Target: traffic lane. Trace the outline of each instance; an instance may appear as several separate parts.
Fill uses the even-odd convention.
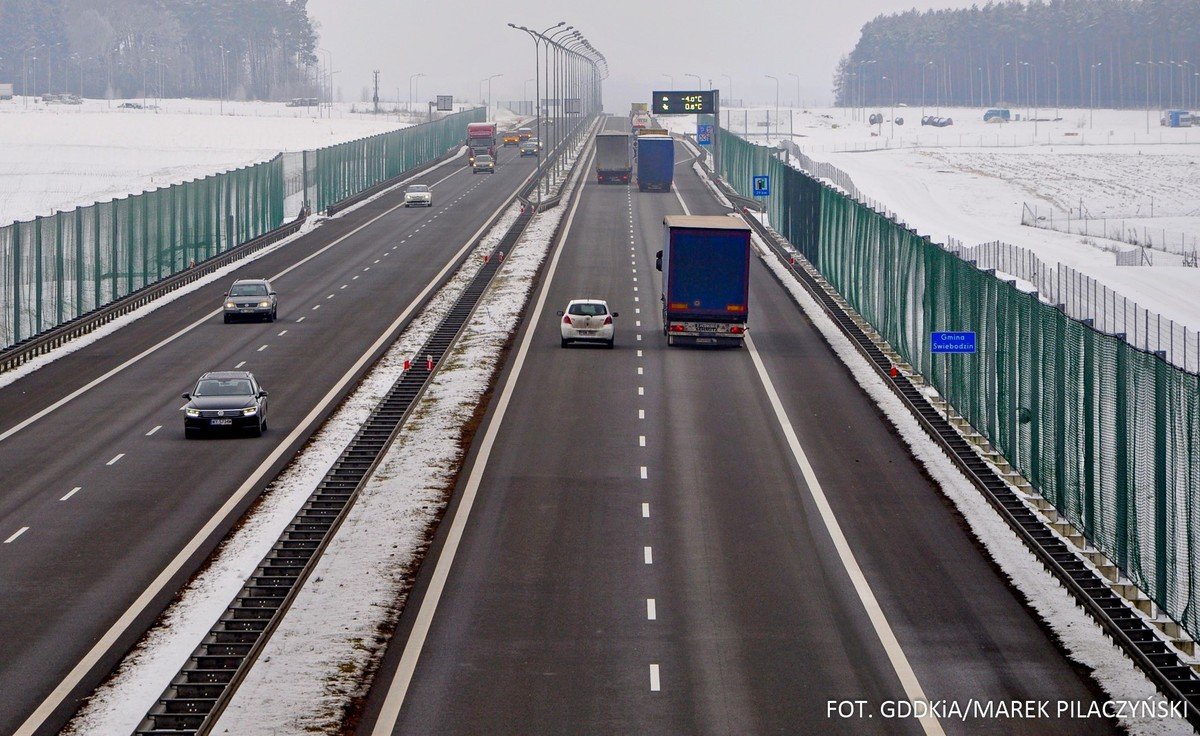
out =
[[[658,410],[647,410],[647,421],[659,423],[646,442],[661,436],[662,537],[671,584],[661,593],[659,608],[679,633],[679,643],[670,650],[678,673],[662,668],[664,692],[674,677],[687,689],[691,717],[703,724],[722,724],[711,732],[788,732],[797,723],[819,723],[823,733],[903,733],[920,731],[914,724],[859,724],[827,720],[824,701],[852,694],[879,700],[903,698],[904,691],[808,495],[778,426],[762,419],[773,414],[746,351],[667,348],[661,322],[661,274],[652,268],[656,251],[662,247],[662,218],[685,213],[674,193],[634,193],[638,229],[637,246],[649,268],[654,316],[644,321],[649,380],[648,396],[661,398]],[[676,172],[676,185],[690,188],[690,172]],[[704,203],[688,202],[689,211],[703,213]]]
[[[534,342],[497,441],[395,733],[564,732],[575,730],[612,730],[629,721],[628,708],[650,708],[645,662],[630,668],[627,663],[643,645],[644,598],[615,599],[608,592],[625,589],[643,565],[640,547],[630,535],[643,520],[635,492],[640,480],[637,467],[621,461],[638,448],[636,411],[628,400],[637,347],[620,293],[628,293],[626,228],[608,227],[614,208],[628,201],[625,187],[598,188],[587,179],[585,204],[598,195],[607,204],[594,213],[605,229],[581,228],[565,249],[540,322],[534,326]],[[560,348],[557,310],[578,296],[609,297],[619,313],[616,349],[594,347]],[[588,222],[593,209],[584,205],[576,222]],[[623,420],[594,421],[613,412]],[[383,672],[399,657],[395,646]]]
[[[394,209],[403,203],[403,187],[362,205],[354,213],[327,220],[318,229],[275,251],[242,266],[222,279],[181,296],[139,319],[136,326],[129,325],[93,343],[48,364],[0,390],[0,434],[62,397],[102,375],[166,337],[188,327],[199,316],[219,307],[221,296],[234,279],[274,274],[311,255],[373,218],[384,215],[375,225],[396,230],[432,217],[441,210],[440,199],[457,197],[471,184],[469,177],[453,175],[438,186],[439,205],[415,210]],[[450,174],[459,174],[465,170],[461,156],[418,176],[417,182],[433,183]],[[344,243],[331,250],[345,250]],[[281,293],[285,306],[289,296]]]
[[[465,221],[479,226],[512,189],[483,186],[491,182],[475,179],[459,196],[482,188],[481,194],[441,210],[462,215],[433,221],[423,233],[421,222],[403,230],[399,240],[391,223],[379,223],[356,234],[340,245],[340,252],[331,251],[304,264],[274,283],[281,294],[280,322],[224,325],[220,316],[211,317],[190,332],[5,441],[4,453],[0,453],[0,473],[13,480],[0,498],[0,522],[6,522],[30,496],[19,491],[23,484],[37,495],[57,466],[70,473],[74,457],[85,456],[90,446],[106,447],[113,431],[126,427],[134,408],[149,402],[150,406],[170,407],[204,370],[247,368],[264,365],[303,365],[311,361],[334,367],[349,363],[393,317],[427,282],[468,234],[458,232]],[[299,380],[301,373],[280,370],[284,384],[268,373],[257,376],[269,388],[283,389],[282,395],[296,397],[297,411],[322,394],[321,385]],[[291,364],[262,353],[283,330],[290,330],[290,336],[276,345],[302,348]],[[39,371],[9,387],[12,393],[45,383]],[[66,457],[58,449],[65,440],[78,451]],[[340,329],[337,318],[358,328],[353,330]],[[86,427],[91,418],[100,423],[98,432]],[[37,483],[20,484],[20,480],[31,473]],[[205,306],[205,313],[219,306],[219,300]],[[85,436],[75,438],[84,422]],[[145,392],[150,386],[158,388],[156,393]],[[103,348],[102,342],[89,347]]]
[[[219,317],[105,384],[105,390],[86,394],[72,403],[70,412],[56,413],[11,438],[5,454],[39,469],[37,482],[4,494],[6,499],[21,498],[17,511],[3,518],[31,527],[12,547],[0,551],[0,578],[7,586],[34,585],[37,594],[0,619],[3,667],[0,671],[0,688],[24,695],[22,703],[10,702],[13,723],[0,723],[0,730],[15,726],[64,675],[186,541],[222,506],[228,495],[315,402],[305,389],[323,395],[332,379],[359,354],[345,350],[347,341],[369,344],[376,334],[364,326],[388,314],[380,305],[416,294],[420,287],[412,279],[429,277],[451,252],[448,240],[432,229],[410,242],[426,249],[411,268],[391,260],[412,286],[407,295],[395,273],[376,265],[381,289],[350,289],[323,305],[329,329],[338,330],[358,314],[365,329],[346,331],[343,341],[321,337],[322,319],[311,317],[302,324],[222,325]],[[241,351],[205,367],[232,369],[234,357],[244,359],[273,393],[270,420],[273,429],[262,439],[207,443],[182,441],[179,391],[188,388],[196,376],[171,377],[163,395],[147,394],[144,387],[161,385],[173,366],[196,364],[196,344],[222,346],[229,334],[250,334],[259,333],[240,342]],[[69,455],[53,454],[39,462],[29,462],[51,437],[70,438],[72,426],[91,428]],[[46,659],[47,647],[71,651],[58,634],[69,630],[77,650],[71,656]],[[263,330],[290,330],[263,352],[254,348]],[[64,503],[55,488],[68,486],[83,488]],[[333,302],[349,307],[350,318],[339,317]],[[62,585],[39,587],[42,579],[62,580]],[[114,472],[106,462],[121,454]],[[142,430],[163,427],[147,439]],[[193,485],[180,484],[177,478],[195,478]],[[281,396],[293,395],[295,403],[278,401]],[[320,360],[322,348],[332,359]],[[114,422],[113,406],[122,408]]]
[[[911,455],[904,442],[768,270],[755,257],[751,282],[751,327],[757,349],[771,375],[789,416],[860,564],[928,696],[962,702],[970,700],[1105,700],[1092,678],[1068,660],[1053,639],[964,524],[963,519]],[[1022,733],[1113,733],[1113,724],[1099,720],[1034,719],[1022,722]],[[944,724],[949,733],[1006,733],[1012,725],[1000,719]]]
[[[758,257],[752,259],[750,324],[755,343],[806,451],[863,569],[927,695],[962,702],[972,699],[1095,701],[1105,699],[1092,678],[1066,658],[1054,640],[964,524],[959,513],[926,474],[892,426],[825,343],[824,339]],[[676,177],[681,195],[695,214],[719,214],[729,211],[718,203],[692,170]],[[1040,720],[1022,723],[1030,733],[1112,733],[1113,723],[1097,721]],[[1001,733],[1008,730],[1003,719],[946,726],[948,732]]]

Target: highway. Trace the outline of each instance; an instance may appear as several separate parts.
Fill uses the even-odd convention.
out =
[[[461,156],[426,172],[415,181],[435,185],[433,208],[403,209],[401,190],[392,191],[207,285],[164,305],[143,318],[0,389],[0,620],[0,733],[56,733],[77,706],[145,630],[240,515],[351,388],[368,363],[413,315],[410,306],[449,275],[463,250],[531,174],[535,164],[506,149],[495,175],[473,175]],[[184,440],[180,397],[203,371],[249,369],[270,392],[269,430],[262,438]],[[278,322],[223,325],[219,311],[223,291],[238,277],[271,277],[280,297]]]
[[[1094,701],[1102,696],[1088,676],[1069,662],[845,367],[765,266],[755,258],[751,275],[750,343],[741,350],[668,349],[663,338],[654,257],[665,215],[724,213],[694,172],[687,149],[677,144],[676,194],[639,194],[636,188],[597,184],[589,173],[557,262],[551,262],[537,294],[545,306],[528,318],[497,394],[478,440],[367,703],[360,734],[596,733],[729,734],[1094,734],[1115,732],[1114,724],[1104,720],[887,719],[880,706],[917,697],[956,701]],[[559,347],[556,311],[577,297],[606,298],[619,314],[616,350]],[[839,717],[829,703],[866,701],[859,717]]]

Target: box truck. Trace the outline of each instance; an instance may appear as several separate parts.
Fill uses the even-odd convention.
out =
[[[664,331],[669,345],[691,345],[739,346],[743,343],[747,328],[751,229],[738,218],[722,216],[669,216],[664,219],[664,248],[656,255],[656,266],[662,273],[662,312]]]

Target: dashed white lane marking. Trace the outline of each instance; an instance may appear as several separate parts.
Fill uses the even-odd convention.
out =
[[[642,335],[639,334],[635,336],[637,341],[641,341],[642,339]]]
[[[298,324],[299,323],[304,321],[305,317],[301,317],[296,320]]]
[[[643,357],[643,351],[640,349],[638,349],[637,352],[637,357]]]
[[[360,276],[358,275],[356,275],[352,277],[352,280],[357,280]]]
[[[633,277],[633,281],[636,282],[638,281],[637,277]],[[634,287],[634,291],[638,291],[638,287]],[[636,268],[634,271],[636,272]]]
[[[650,689],[652,692],[656,692],[660,691],[661,687],[659,669],[659,664],[650,664]]]
[[[338,288],[343,289],[344,289],[348,287],[348,284],[344,284]]]
[[[4,544],[9,544],[14,541],[31,527],[26,526],[21,528],[7,539],[4,542]]]
[[[640,478],[644,480],[648,478],[648,471],[647,466],[640,466]]]
[[[635,326],[640,327],[641,327],[641,322],[640,320],[636,320],[635,322]]]
[[[635,295],[634,300],[635,302],[639,302],[640,300],[640,298],[636,296]]]
[[[60,501],[67,501],[78,492],[83,489],[81,487],[75,487],[62,497],[61,496]]]
[[[261,352],[267,349],[268,345],[264,344],[257,349],[257,352]]]
[[[374,264],[376,264],[380,263],[380,260],[378,259],[377,258],[374,262]]]
[[[647,501],[641,504],[642,510],[642,518],[650,518],[650,505]]]
[[[312,308],[313,311],[317,310],[322,306],[319,304],[315,305]]]
[[[656,602],[654,598],[646,598],[647,614],[647,619],[652,621],[656,619]]]
[[[387,257],[389,254],[390,256],[390,251],[382,253],[384,257]]]
[[[640,366],[637,369],[638,376],[639,375],[643,375],[644,373],[644,368]]]
[[[122,459],[126,455],[123,453],[119,453],[109,461],[106,464],[106,466],[111,466],[115,464]]]
[[[159,431],[162,427],[162,425],[157,425],[146,433],[145,436],[152,436]]]
[[[326,299],[330,299],[334,298],[335,294],[333,292],[326,297]]]
[[[635,314],[640,314],[640,308],[635,308]]]
[[[242,368],[246,363],[246,361],[241,361],[235,366],[235,370],[238,369]]]
[[[288,331],[289,330],[285,329],[278,333],[278,336],[282,336],[286,334]]]
[[[845,537],[838,520],[796,434],[778,394],[752,339],[747,335],[745,342],[758,376],[772,406],[778,423],[804,479],[804,485],[819,511],[820,517],[829,534],[834,547],[888,658],[902,685],[906,696],[912,702],[925,701],[926,697],[918,680],[858,563],[851,547]],[[932,714],[918,720],[927,736],[945,736],[940,721]]]
[[[638,409],[639,419],[645,420],[645,412],[643,409]]]
[[[638,395],[640,396],[644,396],[644,387],[639,385],[638,390]]]
[[[644,435],[639,435],[639,446],[641,447],[645,447],[646,445],[646,439]]]
[[[653,560],[652,549],[650,546],[644,546],[644,562],[647,566],[653,564]]]
[[[366,272],[370,270],[370,268],[369,266],[363,268],[363,272]]]

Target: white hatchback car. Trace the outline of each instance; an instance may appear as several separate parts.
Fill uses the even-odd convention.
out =
[[[412,206],[423,206],[428,207],[432,206],[432,192],[429,185],[419,184],[413,184],[408,187],[404,194],[404,205],[406,208]]]
[[[610,312],[607,304],[604,300],[586,299],[576,299],[569,302],[566,309],[557,313],[562,318],[560,323],[561,345],[565,348],[572,341],[604,343],[608,348],[613,348],[615,336],[614,319],[618,317],[617,312]]]

